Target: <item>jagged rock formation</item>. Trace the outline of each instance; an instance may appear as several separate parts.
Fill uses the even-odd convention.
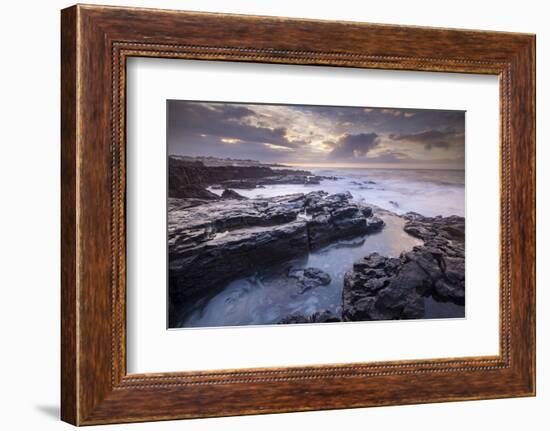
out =
[[[340,316],[328,310],[316,312],[311,315],[307,316],[300,313],[296,313],[289,315],[280,320],[278,324],[287,324],[310,323],[321,323],[340,322],[341,320]]]
[[[431,296],[440,301],[449,301],[464,306],[465,292],[464,218],[455,216],[447,217],[424,217],[415,213],[409,213],[404,216],[407,220],[404,230],[414,236],[424,240],[424,245],[415,247],[412,251],[404,253],[398,258],[390,258],[374,253],[355,263],[352,270],[346,273],[342,298],[342,317],[344,321],[368,320],[407,319],[422,318],[425,312],[423,296]]]
[[[231,189],[226,189],[222,192],[221,199],[231,199],[244,200],[249,199],[246,197],[241,195],[235,191]]]
[[[176,193],[171,191],[169,196],[176,197],[188,198],[199,199],[205,201],[214,200],[218,200],[219,196],[203,187],[201,185],[193,184],[180,185]]]
[[[296,194],[271,198],[242,200],[233,199],[202,203],[198,205],[188,204],[186,199],[169,199],[168,225],[169,273],[169,290],[171,302],[177,303],[194,295],[207,293],[223,287],[225,283],[252,272],[257,268],[291,259],[336,240],[367,233],[382,227],[383,221],[372,215],[371,209],[351,203],[351,196],[348,192],[330,195],[324,192],[312,192],[307,194]]]
[[[295,279],[300,290],[300,293],[303,293],[311,289],[321,286],[325,286],[331,283],[331,279],[330,275],[318,268],[310,267],[308,268],[291,268],[288,272],[288,277]]]
[[[265,166],[205,166],[201,161],[192,161],[178,157],[169,157],[168,162],[168,196],[174,198],[187,198],[218,199],[217,195],[206,190],[209,185],[224,189],[230,188],[245,189],[251,189],[265,185],[274,184],[318,184],[323,179],[334,178],[315,176],[310,171],[290,169],[275,169]]]

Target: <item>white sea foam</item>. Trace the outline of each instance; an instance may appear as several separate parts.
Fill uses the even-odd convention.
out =
[[[410,236],[403,229],[404,219],[386,214],[384,230],[347,241],[341,241],[288,262],[266,268],[258,268],[250,276],[230,282],[221,292],[181,310],[181,327],[235,326],[244,325],[273,324],[294,313],[306,315],[325,310],[338,313],[340,305],[345,272],[349,270],[355,261],[373,252],[396,257],[422,242]],[[464,171],[363,169],[308,169],[317,175],[336,176],[338,180],[324,180],[318,185],[271,185],[251,190],[237,190],[241,194],[248,197],[271,197],[295,193],[323,190],[329,194],[350,191],[355,200],[367,202],[399,214],[413,211],[426,216],[464,215],[465,198]],[[318,287],[299,295],[287,275],[289,267],[317,267],[329,274],[331,278],[330,285]],[[426,318],[463,316],[463,308],[450,303],[438,303],[426,297]],[[299,219],[309,217],[305,212],[298,215]],[[219,195],[222,190],[210,189]]]
[[[322,180],[320,185],[271,185],[251,190],[237,190],[241,194],[248,197],[271,197],[300,192],[305,193],[318,190],[323,190],[329,193],[335,193],[349,191],[357,201],[363,201],[400,214],[412,211],[428,216],[445,216],[454,215],[465,216],[465,198],[464,171],[452,170],[433,170],[348,168],[316,169],[307,169],[318,175],[338,177],[338,180]],[[212,191],[218,194],[222,191],[213,189]]]

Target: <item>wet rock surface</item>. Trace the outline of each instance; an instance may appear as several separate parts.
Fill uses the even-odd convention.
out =
[[[349,192],[330,195],[324,192],[313,192],[305,195],[304,210],[304,215],[308,220],[308,228],[310,247],[317,248],[343,238],[373,232],[382,228],[384,224],[382,220],[372,215],[372,209],[370,216],[366,216],[369,212],[366,208],[351,203],[352,196]]]
[[[221,196],[221,199],[231,199],[244,200],[248,199],[248,198],[231,189],[226,189],[222,192]]]
[[[326,179],[333,180],[336,178],[332,177],[313,175],[305,171],[301,174],[282,174],[259,178],[249,178],[233,180],[227,180],[212,186],[216,189],[227,187],[238,189],[249,189],[261,188],[268,185],[286,184],[297,185],[317,185],[321,183],[321,181]],[[278,171],[273,171],[274,173]]]
[[[324,286],[329,285],[331,281],[330,275],[318,268],[311,267],[303,269],[295,268],[291,268],[288,273],[288,277],[296,279],[301,294],[309,290],[320,286]]]
[[[465,289],[464,218],[456,216],[446,217],[424,217],[415,213],[408,213],[403,217],[407,220],[404,230],[411,235],[424,240],[424,245],[414,247],[412,251],[401,254],[399,258],[390,258],[374,253],[355,263],[352,270],[346,273],[342,298],[342,317],[343,321],[368,320],[409,319],[423,318],[425,313],[423,296],[432,296],[436,301],[451,302],[464,306]]]
[[[333,177],[317,176],[308,171],[292,169],[273,168],[265,166],[206,166],[200,161],[191,161],[180,157],[170,156],[168,160],[169,167],[168,188],[168,196],[174,198],[198,198],[214,200],[220,197],[206,189],[210,186],[219,189],[251,189],[276,184],[292,184],[315,185],[324,179],[337,179]]]
[[[224,284],[236,278],[253,272],[259,267],[264,267],[296,257],[336,240],[364,234],[383,227],[383,222],[372,215],[371,211],[352,202],[350,193],[328,194],[324,192],[313,192],[306,194],[301,193],[271,198],[247,199],[226,199],[215,201],[168,198],[169,291],[171,303],[177,304],[190,297],[222,288]],[[313,268],[305,268],[303,275],[303,289],[312,288],[312,283],[325,283],[325,277]]]
[[[370,233],[378,231],[384,226],[384,221],[380,218],[377,216],[365,216],[369,218],[367,218],[367,232]]]
[[[341,322],[341,317],[338,315],[328,310],[325,310],[314,313],[310,315],[306,315],[299,313],[295,313],[287,316],[282,319],[278,324],[288,324],[311,323],[322,323]]]
[[[186,185],[181,185],[177,191],[170,192],[172,197],[181,198],[189,198],[207,200],[218,200],[219,196],[203,187],[199,185],[193,184]]]

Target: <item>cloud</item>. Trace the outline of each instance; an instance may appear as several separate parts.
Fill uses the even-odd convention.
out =
[[[379,136],[375,133],[361,133],[359,134],[345,134],[335,142],[331,152],[329,153],[329,157],[333,159],[357,159],[366,157],[368,153],[379,145]]]
[[[388,115],[396,118],[400,118],[400,117],[408,119],[413,117],[417,114],[416,113],[399,109],[390,109],[386,108],[380,110],[380,113]]]
[[[373,163],[400,163],[408,161],[413,161],[408,155],[402,152],[389,150],[385,150],[377,154],[376,156],[367,158],[366,162]]]
[[[277,144],[264,143],[263,145],[268,148],[277,151],[289,151],[291,152],[296,151],[292,148],[290,148],[285,146],[275,145]]]
[[[427,130],[421,132],[409,134],[390,134],[390,139],[403,142],[423,145],[426,150],[431,150],[436,148],[448,150],[450,148],[455,145],[464,145],[464,132],[457,132],[453,130],[447,130],[443,131],[439,130]]]
[[[168,112],[170,127],[168,131],[169,135],[169,141],[178,144],[183,141],[189,144],[195,141],[200,137],[214,137],[220,142],[226,144],[246,143],[260,145],[268,143],[274,145],[292,148],[303,143],[299,141],[287,139],[287,129],[281,126],[277,127],[264,127],[251,124],[246,121],[257,116],[253,110],[241,105],[230,104],[200,103],[192,102],[170,101]]]
[[[219,140],[223,143],[233,144],[237,143],[242,142],[241,139],[235,138],[222,138]],[[200,135],[203,137],[204,137],[208,135],[202,134]]]
[[[320,163],[407,163],[414,161],[430,166],[441,160],[463,160],[465,113],[461,111],[359,107],[295,105],[244,104],[216,102],[201,102],[170,100],[167,105],[168,120],[167,125],[168,150],[170,154],[193,155],[209,155],[219,157],[250,158],[267,162]]]
[[[392,109],[383,109],[382,108],[381,113],[393,116],[394,117],[400,117],[402,112],[400,110]]]

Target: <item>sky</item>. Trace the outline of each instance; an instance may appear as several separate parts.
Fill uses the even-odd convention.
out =
[[[297,165],[322,166],[446,169],[464,169],[465,123],[465,111],[387,108],[252,104],[168,100],[167,105],[168,116],[167,127],[168,154],[174,155],[227,157],[237,159],[251,159],[263,162]]]

